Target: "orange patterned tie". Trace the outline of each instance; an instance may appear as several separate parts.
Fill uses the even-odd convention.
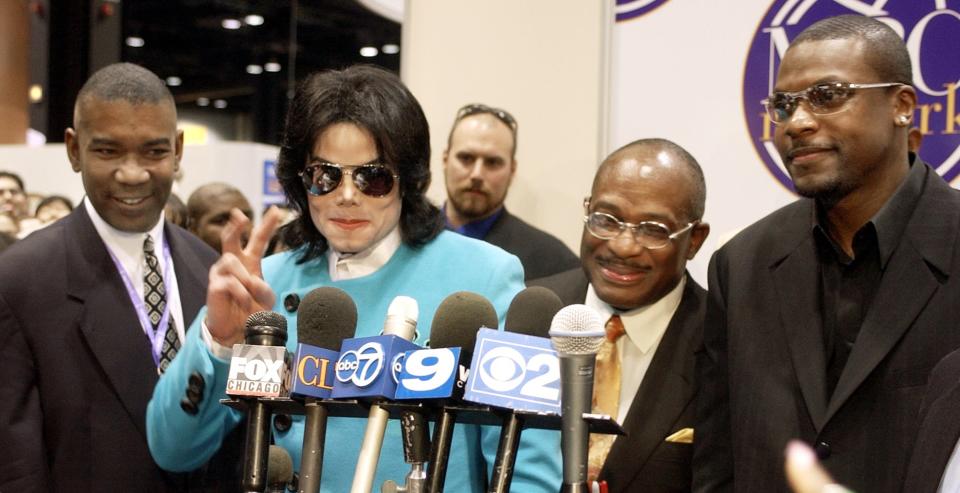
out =
[[[616,420],[618,415],[621,383],[621,372],[619,355],[615,344],[626,332],[619,315],[612,315],[605,325],[606,339],[597,354],[594,378],[592,409],[593,413],[609,415]],[[591,434],[589,442],[588,469],[588,480],[592,482],[597,479],[615,439],[616,435]]]

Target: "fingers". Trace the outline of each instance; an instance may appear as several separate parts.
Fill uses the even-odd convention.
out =
[[[264,280],[247,270],[242,261],[235,255],[226,252],[213,266],[210,271],[207,299],[208,313],[207,318],[209,332],[219,340],[236,340],[242,338],[242,330],[244,322],[249,315],[257,311],[272,308],[275,301],[275,296],[272,290]]]
[[[788,481],[794,493],[820,493],[828,491],[846,491],[841,487],[835,485],[832,479],[817,461],[812,449],[802,442],[794,440],[788,443],[786,450],[786,462],[785,467]]]
[[[245,258],[245,263],[248,267],[252,267],[252,262],[255,260],[256,269],[259,273],[259,264],[265,252],[270,240],[279,227],[283,214],[277,207],[270,207],[263,217],[259,225],[256,226],[251,233],[247,245],[243,250]],[[234,209],[231,213],[231,221],[234,212],[239,213],[239,209]]]
[[[238,256],[243,254],[242,238],[247,227],[250,222],[249,218],[238,209],[235,208],[231,210],[230,218],[227,224],[223,229],[221,233],[221,249],[223,254],[229,253]]]

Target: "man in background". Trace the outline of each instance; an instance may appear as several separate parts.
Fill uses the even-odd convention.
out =
[[[246,197],[236,188],[225,183],[216,182],[204,185],[196,189],[189,197],[187,203],[187,229],[217,251],[221,253],[221,233],[224,227],[228,223],[232,209],[237,207],[246,217],[253,219],[252,209]],[[247,224],[242,236],[242,243],[246,243],[252,229],[252,222]]]
[[[590,197],[584,201],[585,221],[581,242],[581,267],[531,282],[552,289],[566,305],[581,303],[596,309],[606,321],[607,339],[599,352],[595,374],[593,412],[612,416],[627,430],[628,436],[592,435],[590,440],[588,478],[606,482],[611,493],[643,492],[660,493],[689,491],[691,487],[691,463],[694,434],[696,380],[694,374],[694,351],[701,343],[706,293],[686,272],[686,262],[694,258],[710,231],[703,219],[706,189],[701,167],[687,151],[672,142],[660,139],[643,139],[627,145],[611,154],[597,170]]]
[[[459,110],[449,135],[447,147],[443,153],[443,166],[448,199],[444,207],[447,228],[470,237],[483,240],[500,247],[519,258],[525,271],[525,280],[535,279],[567,270],[580,265],[572,251],[557,238],[532,226],[509,213],[504,206],[504,201],[517,168],[516,152],[517,142],[517,122],[507,111],[480,104],[469,104]]]

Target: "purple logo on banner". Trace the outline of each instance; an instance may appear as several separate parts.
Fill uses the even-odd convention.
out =
[[[872,17],[890,26],[904,38],[913,64],[914,85],[918,95],[918,106],[912,122],[924,134],[919,154],[949,182],[960,173],[960,108],[957,101],[960,78],[960,65],[954,55],[960,43],[960,0],[836,0],[831,2],[812,0],[778,0],[769,8],[755,34],[746,60],[743,93],[744,112],[748,129],[755,147],[767,168],[781,184],[793,191],[792,182],[773,143],[774,126],[766,116],[760,101],[772,92],[780,62],[791,40],[807,27],[821,19],[843,14],[858,14]]]
[[[276,175],[276,160],[264,160],[263,202],[265,206],[285,203],[285,199],[282,187]]]
[[[617,0],[615,13],[617,22],[626,21],[644,15],[666,3],[669,0]]]

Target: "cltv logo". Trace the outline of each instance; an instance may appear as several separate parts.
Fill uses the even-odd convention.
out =
[[[888,25],[904,39],[912,61],[913,78],[918,97],[918,106],[912,122],[924,136],[919,154],[949,182],[960,174],[960,108],[957,101],[960,88],[960,63],[955,55],[960,42],[960,0],[777,0],[769,8],[754,36],[746,59],[743,89],[744,114],[755,148],[769,170],[779,182],[793,191],[792,182],[773,143],[774,126],[766,115],[760,102],[772,92],[780,63],[792,39],[807,27],[821,19],[844,14],[857,14],[871,17]],[[879,81],[844,81],[858,83]]]

